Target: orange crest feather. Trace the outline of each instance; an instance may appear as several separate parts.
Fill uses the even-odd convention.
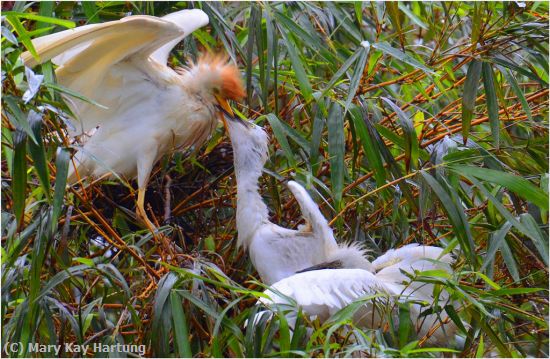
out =
[[[221,95],[227,99],[236,100],[240,100],[244,98],[246,94],[246,91],[243,83],[241,74],[238,67],[234,64],[227,62],[227,56],[220,54],[213,55],[207,54],[198,59],[197,64],[199,67],[205,63],[211,67],[216,67],[220,69],[221,77]]]

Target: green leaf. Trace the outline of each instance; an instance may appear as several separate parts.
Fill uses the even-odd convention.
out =
[[[459,240],[459,242],[464,251],[469,258],[472,265],[476,266],[478,261],[474,250],[475,246],[470,230],[470,226],[463,211],[461,204],[455,202],[449,194],[445,191],[443,187],[438,181],[425,171],[421,171],[420,173],[435,193],[446,212],[448,217]]]
[[[175,292],[171,291],[170,295],[170,299],[174,332],[174,338],[175,344],[177,351],[179,357],[184,358],[190,358],[194,355],[192,355],[191,345],[189,341],[189,334],[187,322],[183,309],[181,297]]]
[[[462,102],[462,131],[464,144],[466,144],[468,137],[474,112],[479,80],[482,66],[481,62],[477,60],[473,60],[470,64],[467,71]]]
[[[341,205],[343,186],[344,188],[344,177],[345,165],[344,161],[345,145],[343,119],[342,109],[339,104],[333,103],[330,110],[327,123],[328,129],[328,150],[330,158],[330,170],[332,189],[333,194],[336,207],[339,211]]]
[[[504,76],[506,80],[510,85],[513,91],[520,102],[524,111],[528,117],[529,121],[533,121],[531,110],[529,104],[526,99],[524,94],[516,80],[511,71],[503,68],[501,72]]]
[[[390,99],[383,97],[381,99],[388,104],[397,115],[400,123],[403,130],[405,142],[405,160],[407,172],[417,167],[418,160],[419,154],[419,148],[418,141],[414,125],[411,118],[401,110],[402,109],[390,100]]]
[[[498,57],[494,57],[490,59],[493,62],[500,65],[515,71],[533,80],[538,82],[544,86],[548,85],[549,84],[538,76],[538,75],[531,72],[524,68],[528,66],[522,67],[510,62],[506,59],[505,59]]]
[[[99,20],[99,11],[95,3],[91,1],[82,1],[81,4],[83,10],[85,15],[86,15],[88,25],[89,24],[101,22]]]
[[[489,265],[493,263],[493,260],[496,253],[501,247],[507,234],[512,227],[512,223],[507,221],[503,224],[501,228],[493,233],[490,237],[489,248],[484,258],[484,262],[480,270],[481,271],[485,270]]]
[[[384,185],[386,181],[386,172],[383,165],[382,156],[378,150],[377,152],[377,147],[373,142],[373,140],[370,136],[366,123],[367,120],[366,115],[359,107],[353,107],[350,112],[353,123],[361,141],[364,153],[374,174],[375,179],[378,187]]]
[[[533,243],[547,266],[549,263],[549,252],[548,248],[549,246],[548,239],[547,235],[543,234],[535,220],[529,213],[524,213],[520,215],[520,220],[521,224],[528,228],[531,233],[535,234],[532,239]]]
[[[324,88],[322,93],[320,97],[322,97],[334,86],[336,82],[340,80],[343,75],[351,66],[355,62],[358,57],[364,53],[364,48],[360,47],[354,54],[347,59],[344,63],[332,77]]]
[[[309,102],[313,99],[312,88],[307,75],[304,64],[301,60],[297,52],[298,45],[293,41],[291,41],[288,35],[284,29],[280,29],[281,34],[285,43],[288,54],[291,60],[292,66],[301,91],[301,95],[303,96],[305,100]]]
[[[401,347],[405,346],[409,341],[409,337],[412,330],[413,323],[411,322],[409,305],[408,303],[404,303],[399,306],[399,343]]]
[[[495,82],[492,68],[490,64],[486,62],[483,62],[482,65],[483,83],[484,85],[487,103],[489,121],[494,144],[496,148],[499,148],[500,142],[500,137],[499,108],[497,97],[496,95]]]
[[[433,75],[437,74],[431,70],[419,61],[415,59],[407,54],[399,50],[392,47],[389,43],[385,42],[372,43],[372,47],[380,50],[386,54],[391,56],[414,67],[419,69],[428,74]]]
[[[19,228],[23,222],[23,216],[25,208],[27,177],[26,148],[27,138],[26,133],[20,130],[16,130],[13,136],[14,150],[13,162],[12,169],[13,167],[12,181],[13,211]]]
[[[285,134],[285,131],[280,121],[276,115],[272,113],[265,116],[270,124],[274,134],[282,149],[287,159],[288,163],[292,168],[296,168],[296,162],[294,158],[294,154],[292,150]]]
[[[452,165],[448,167],[458,174],[469,176],[473,176],[482,180],[503,186],[525,200],[534,204],[545,210],[549,210],[548,201],[548,195],[539,188],[535,186],[530,182],[523,178],[509,173],[485,168],[469,166],[456,165]]]
[[[41,135],[42,119],[41,115],[31,110],[29,114],[29,123],[31,128],[38,143],[29,142],[29,151],[34,163],[34,167],[47,198],[50,198],[50,186],[49,173],[44,145]]]
[[[6,103],[8,108],[13,116],[9,116],[10,119],[14,126],[23,130],[32,140],[35,144],[39,143],[34,134],[34,131],[32,130],[26,115],[22,112],[15,100],[12,96],[5,96],[4,99]]]
[[[60,216],[62,207],[64,200],[65,189],[66,185],[70,159],[70,153],[68,149],[64,148],[60,148],[57,155],[56,162],[56,177],[55,182],[53,202],[52,223],[52,231],[55,231],[55,228],[57,228],[57,221]]]
[[[41,62],[39,56],[30,38],[29,34],[21,23],[18,17],[12,13],[12,15],[6,15],[6,12],[1,15],[3,15],[10,25],[11,25],[18,35],[18,39],[33,56],[37,62]]]
[[[153,348],[156,356],[163,357],[167,357],[169,352],[169,332],[171,325],[169,320],[166,324],[166,318],[171,311],[171,304],[166,302],[172,291],[173,286],[175,285],[178,279],[177,275],[171,272],[169,272],[161,278],[158,284],[153,304],[152,333],[151,339]]]
[[[67,28],[74,28],[75,24],[73,21],[60,19],[59,18],[49,17],[34,14],[30,13],[24,13],[9,11],[3,13],[3,15],[8,16],[15,16],[18,18],[22,18],[39,22],[52,24],[61,26]]]
[[[344,114],[348,111],[349,106],[354,98],[360,83],[360,81],[363,75],[366,63],[368,56],[368,49],[361,47],[360,53],[361,54],[357,63],[354,70],[353,76],[350,81],[349,90],[345,105]]]

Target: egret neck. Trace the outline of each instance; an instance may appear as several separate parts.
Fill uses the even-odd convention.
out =
[[[235,121],[227,121],[227,125],[232,143],[235,166],[235,173],[237,180],[237,216],[236,220],[238,233],[238,245],[248,248],[255,232],[261,225],[269,223],[268,216],[268,210],[259,192],[258,184],[258,180],[262,173],[263,166],[267,160],[267,149],[268,139],[267,135],[262,128],[251,123]]]

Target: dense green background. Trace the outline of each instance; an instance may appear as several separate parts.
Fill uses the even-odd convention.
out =
[[[340,327],[348,322],[350,309],[325,324],[302,322],[291,333],[283,316],[246,327],[243,322],[253,314],[256,291],[262,290],[246,254],[235,247],[235,186],[230,145],[221,125],[203,148],[191,155],[175,154],[157,166],[146,197],[152,213],[165,235],[159,241],[134,221],[134,183],[102,182],[83,188],[64,188],[71,147],[64,130],[63,105],[50,62],[33,70],[45,77],[37,95],[25,104],[22,97],[34,75],[26,74],[18,55],[30,46],[30,39],[69,27],[118,19],[129,14],[163,15],[183,8],[198,7],[209,13],[210,24],[186,39],[174,52],[171,65],[183,64],[203,52],[225,52],[241,66],[249,97],[236,107],[244,117],[253,118],[271,133],[270,159],[260,185],[274,222],[293,228],[299,224],[299,209],[285,188],[284,181],[292,178],[306,185],[334,226],[338,240],[359,240],[376,255],[407,243],[435,244],[457,253],[456,269],[452,277],[432,275],[418,280],[435,281],[451,292],[458,305],[454,308],[433,306],[432,311],[446,311],[458,324],[466,345],[456,348],[456,356],[548,356],[548,2],[285,3],[112,2],[2,3],[2,343],[146,343],[149,356],[344,356],[356,352],[369,356],[441,356],[443,351],[426,348],[404,319],[399,327],[382,332]]]

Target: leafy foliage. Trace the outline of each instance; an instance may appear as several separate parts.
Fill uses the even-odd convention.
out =
[[[357,3],[268,2],[256,3],[112,2],[3,3],[2,33],[2,342],[36,343],[146,343],[149,355],[166,356],[368,356],[438,356],[447,351],[459,356],[548,356],[548,16],[547,2],[393,2]],[[352,327],[349,320],[354,304],[324,324],[301,317],[291,331],[281,308],[270,321],[266,316],[248,326],[258,309],[254,304],[262,289],[246,256],[236,248],[234,213],[235,195],[230,146],[221,126],[199,152],[173,155],[158,165],[147,194],[150,215],[162,229],[156,236],[140,227],[134,217],[134,184],[125,179],[90,183],[86,188],[65,186],[72,144],[65,132],[71,114],[60,95],[75,96],[56,84],[52,63],[26,70],[18,56],[25,50],[35,53],[30,39],[70,27],[118,19],[128,14],[162,15],[195,5],[210,16],[210,25],[185,40],[175,51],[170,64],[181,65],[201,52],[225,51],[243,69],[249,100],[236,106],[243,117],[252,118],[272,132],[271,154],[261,188],[275,222],[292,228],[299,224],[299,210],[283,183],[292,178],[306,184],[335,228],[338,239],[362,241],[376,255],[409,242],[440,245],[457,255],[453,277],[424,274],[417,279],[437,283],[448,291],[458,306],[429,304],[428,312],[446,312],[457,325],[465,344],[443,349],[426,347],[424,338],[415,338],[406,320],[383,331]],[[25,351],[9,355],[29,356]]]

